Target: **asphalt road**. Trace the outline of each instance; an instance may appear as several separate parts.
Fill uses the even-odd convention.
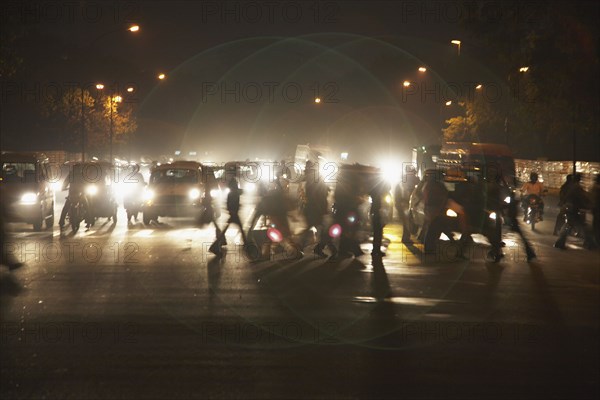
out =
[[[250,262],[238,244],[237,230],[229,230],[226,256],[220,261],[207,251],[215,233],[210,227],[199,229],[184,219],[162,219],[163,224],[145,228],[140,222],[127,227],[123,210],[117,225],[99,223],[88,231],[62,235],[58,231],[32,232],[28,226],[14,224],[9,249],[26,262],[26,266],[10,274],[1,270],[1,396],[7,399],[34,399],[296,398],[300,399],[331,398],[473,398],[597,398],[599,394],[599,356],[600,252],[584,250],[578,239],[571,239],[566,251],[552,248],[553,210],[549,203],[546,219],[535,233],[525,229],[539,256],[530,264],[513,234],[506,234],[506,257],[496,265],[485,260],[486,241],[478,236],[466,259],[456,258],[450,246],[438,257],[423,258],[418,245],[408,248],[400,243],[401,229],[396,223],[386,226],[387,257],[373,261],[369,255],[332,262],[307,255],[298,261],[284,251],[263,262]],[[363,246],[367,253],[372,249],[368,241]]]

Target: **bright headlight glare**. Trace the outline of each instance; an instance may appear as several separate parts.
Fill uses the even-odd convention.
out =
[[[446,213],[447,216],[450,217],[457,217],[458,215],[454,210],[450,209],[448,209]]]
[[[211,197],[216,197],[220,195],[221,193],[222,192],[218,189],[212,189],[210,192]],[[190,198],[191,196],[191,191],[190,193]],[[196,190],[195,188],[194,190]]]
[[[389,195],[386,195],[385,200],[387,204],[391,204],[392,203],[392,199],[391,195],[387,194]]]
[[[254,183],[248,183],[246,186],[246,190],[251,191],[255,191],[256,189],[256,184]]]
[[[153,199],[155,194],[154,193],[152,190],[148,189],[146,190],[145,190],[143,194],[143,198],[145,201],[149,201]]]
[[[86,194],[93,196],[97,194],[98,190],[98,187],[95,185],[88,185],[85,190]]]
[[[32,204],[36,202],[37,200],[37,196],[35,193],[31,192],[26,192],[28,193],[23,194],[21,198],[21,202],[27,204]]]
[[[191,189],[188,194],[190,199],[195,200],[199,198],[200,196],[200,192],[199,190],[194,188],[195,189]]]

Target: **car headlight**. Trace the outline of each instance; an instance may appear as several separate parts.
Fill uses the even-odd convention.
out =
[[[451,217],[457,217],[458,215],[454,210],[450,209],[449,208],[446,212],[446,216]]]
[[[195,200],[199,198],[200,196],[200,190],[195,188],[189,191],[188,195],[191,200]]]
[[[97,186],[95,185],[90,185],[86,187],[85,192],[88,195],[93,196],[97,194],[98,190]]]
[[[37,196],[35,193],[31,192],[27,192],[21,196],[21,203],[28,204],[33,204],[37,202]]]
[[[496,220],[497,216],[495,212],[491,212],[489,215],[489,218],[493,220]]]
[[[143,194],[143,200],[145,201],[149,201],[153,199],[155,195],[154,191],[150,190],[151,189],[146,189]]]
[[[385,196],[385,201],[387,204],[391,204],[392,202],[392,196],[388,194],[388,195]]]
[[[507,196],[504,200],[504,201],[506,204],[510,204],[511,203],[511,199],[510,196]]]

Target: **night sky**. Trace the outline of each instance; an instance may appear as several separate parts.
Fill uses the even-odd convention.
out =
[[[263,2],[163,1],[83,2],[9,2],[2,5],[2,16],[20,35],[15,44],[23,61],[16,76],[2,79],[2,148],[48,150],[57,148],[55,134],[34,111],[50,87],[67,87],[75,83],[89,86],[97,82],[109,83],[120,90],[133,85],[137,91],[125,100],[134,104],[139,124],[134,143],[137,155],[170,155],[174,150],[195,151],[212,161],[251,158],[276,158],[292,153],[297,144],[310,143],[330,146],[335,152],[348,151],[351,161],[370,163],[382,154],[408,158],[411,146],[439,142],[441,120],[459,114],[462,109],[442,107],[445,101],[456,98],[457,90],[481,81],[503,84],[493,66],[477,61],[488,49],[470,45],[468,35],[455,18],[460,2],[369,1],[339,2]],[[401,83],[407,79],[419,83],[419,90],[430,90],[424,99],[420,92],[408,95]],[[137,34],[125,31],[134,22],[142,27]],[[459,57],[456,46],[449,42],[454,39],[462,40]],[[155,77],[161,72],[168,75],[162,82]],[[425,74],[416,71],[421,65],[429,68]]]

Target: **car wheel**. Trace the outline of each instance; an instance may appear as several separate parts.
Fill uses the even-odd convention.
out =
[[[33,225],[34,232],[35,231],[41,231],[42,226],[43,222],[43,218],[42,220],[41,216],[39,220],[34,222]]]

